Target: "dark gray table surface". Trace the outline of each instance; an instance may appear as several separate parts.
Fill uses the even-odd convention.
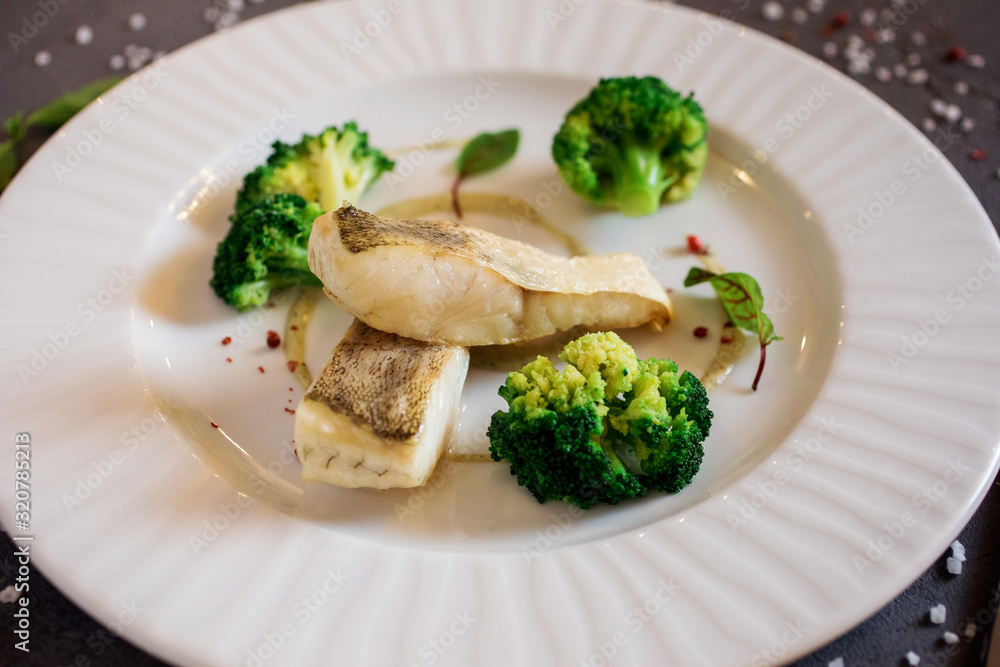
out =
[[[766,3],[755,0],[694,0],[683,3],[751,26],[794,45],[840,69],[865,67],[844,54],[851,35],[859,35],[872,51],[871,71],[854,73],[854,77],[929,135],[970,185],[996,226],[1000,225],[1000,4],[995,0],[948,2],[941,0],[795,0]],[[292,0],[175,0],[168,2],[93,0],[3,0],[0,6],[0,120],[19,110],[32,111],[62,92],[113,73],[109,63],[115,54],[170,51],[216,30],[209,20],[236,7],[233,17],[243,20],[296,3]],[[987,642],[997,611],[997,584],[1000,579],[1000,483],[996,480],[973,519],[956,536],[967,546],[968,558],[961,576],[947,574],[944,557],[879,612],[842,637],[794,664],[804,667],[824,666],[841,656],[845,665],[905,665],[908,650],[921,655],[921,665],[982,666]],[[0,664],[67,666],[159,665],[163,663],[97,623],[35,571],[31,576],[32,635],[30,655],[15,650],[13,604],[0,604]],[[16,570],[13,544],[5,533],[0,538],[0,590],[13,581]],[[972,128],[937,117],[931,104],[935,98],[960,107],[963,117],[975,119]],[[949,618],[943,627],[928,622],[928,609],[945,603]],[[864,28],[872,9],[893,34]],[[74,37],[81,24],[93,29],[93,42],[81,46]],[[141,31],[129,28],[129,17],[138,11],[147,18]],[[961,641],[951,646],[942,642],[943,630],[958,632]],[[44,137],[33,134],[23,148],[28,155]],[[983,56],[982,68],[974,59],[954,59],[962,53]],[[885,77],[897,64],[905,69],[905,76]],[[49,53],[49,65],[37,65],[38,52]],[[776,21],[764,16],[777,7],[784,11]],[[837,47],[837,56],[824,56],[830,42]],[[963,632],[970,624],[975,631],[971,638]]]

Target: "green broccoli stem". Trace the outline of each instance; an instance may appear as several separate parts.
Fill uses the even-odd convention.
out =
[[[661,154],[666,142],[642,142],[631,136],[625,135],[618,144],[609,143],[604,158],[605,163],[612,173],[614,182],[614,196],[622,213],[631,217],[639,217],[653,213],[660,207],[665,192],[677,179],[677,174],[667,175],[662,161]]]
[[[261,279],[250,283],[246,283],[244,287],[250,290],[262,289],[267,293],[295,287],[317,286],[322,286],[322,282],[314,274],[298,272],[287,271],[280,273],[272,273]]]

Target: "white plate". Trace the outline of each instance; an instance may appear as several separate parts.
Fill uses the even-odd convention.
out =
[[[33,561],[66,593],[102,622],[165,659],[188,665],[543,665],[566,664],[705,665],[770,664],[807,653],[865,619],[926,569],[967,521],[997,471],[1000,418],[998,243],[990,222],[964,183],[928,141],[877,99],[824,65],[757,33],[673,6],[438,0],[423,3],[311,4],[267,16],[183,49],[110,92],[39,151],[0,201],[0,296],[3,306],[3,438],[30,433],[32,505],[29,530],[14,530],[14,459],[0,461],[2,519],[11,535],[31,534]],[[290,408],[300,396],[279,354],[263,345],[266,330],[281,328],[286,306],[237,317],[206,289],[211,257],[241,175],[266,156],[268,142],[357,117],[378,146],[395,147],[511,126],[523,129],[522,148],[513,164],[466,187],[521,194],[595,250],[625,249],[646,256],[663,282],[678,287],[690,261],[661,255],[695,232],[711,243],[727,265],[759,277],[783,342],[772,345],[760,392],[747,391],[757,364],[752,347],[712,402],[717,415],[704,468],[681,494],[580,513],[556,503],[537,505],[499,464],[449,464],[426,490],[379,493],[301,484],[292,450]],[[697,197],[640,221],[596,213],[559,189],[547,148],[565,110],[602,75],[655,72],[681,91],[695,90],[711,121],[713,157]],[[362,203],[368,208],[447,187],[452,153],[418,151],[400,159],[397,179],[383,179]],[[502,374],[471,375],[460,437],[479,442]],[[681,316],[666,343],[640,337],[641,348],[704,363],[690,331],[701,315]],[[308,340],[314,366],[336,340],[345,318],[325,307]]]

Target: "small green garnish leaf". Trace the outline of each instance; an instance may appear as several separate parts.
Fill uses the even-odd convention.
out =
[[[51,131],[59,128],[77,113],[123,79],[117,76],[103,79],[86,85],[62,95],[29,115],[25,122],[25,126],[31,126],[40,127]]]
[[[494,170],[511,160],[516,153],[519,141],[519,129],[509,129],[494,133],[481,133],[468,142],[463,148],[457,158],[456,163],[457,175],[452,187],[452,194],[453,208],[458,218],[462,217],[458,195],[458,190],[461,183],[467,177]]]
[[[519,141],[519,129],[509,129],[495,133],[481,133],[468,142],[463,148],[456,161],[456,169],[463,178],[473,175],[488,172],[501,166],[513,158],[517,150]]]
[[[754,278],[745,273],[733,272],[718,274],[699,267],[692,267],[684,281],[685,288],[709,281],[720,300],[725,311],[733,324],[759,337],[761,353],[760,362],[752,387],[756,391],[765,363],[767,344],[783,339],[775,334],[772,321],[763,311],[764,299],[761,288]]]

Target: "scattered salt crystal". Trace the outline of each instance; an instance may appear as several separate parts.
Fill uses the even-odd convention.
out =
[[[792,9],[790,16],[793,23],[800,25],[807,23],[809,19],[809,15],[807,11],[801,7],[797,7]]]
[[[959,541],[955,540],[951,545],[952,554],[954,558],[964,562],[966,559],[966,550],[964,545]]]
[[[970,89],[968,82],[963,80],[959,80],[954,83],[953,87],[953,91],[956,95],[963,96],[968,95]]]
[[[213,26],[215,30],[220,30],[231,27],[236,24],[239,19],[239,15],[235,12],[227,10],[222,12],[219,18]]]
[[[864,39],[859,35],[853,33],[847,36],[846,41],[848,47],[860,49],[864,44]]]
[[[930,105],[930,109],[936,116],[942,117],[946,115],[948,107],[948,104],[943,100],[939,98],[931,99]]]
[[[953,123],[957,122],[961,119],[963,114],[961,109],[958,105],[954,104],[948,104],[945,114],[945,118],[949,123]]]
[[[44,67],[50,64],[52,60],[52,56],[50,52],[42,50],[36,53],[34,58],[34,62],[36,66],[40,67]]]
[[[921,64],[921,58],[920,53],[912,52],[907,54],[904,60],[905,64],[910,67],[916,67]]]
[[[75,42],[80,45],[87,45],[92,43],[94,35],[92,28],[86,25],[80,25],[77,29],[74,36]]]
[[[823,44],[822,48],[822,52],[825,57],[829,59],[836,57],[838,50],[837,44],[831,41],[828,41]]]
[[[828,667],[844,667],[844,661],[842,657],[838,657],[833,660],[828,662]]]
[[[908,664],[915,667],[917,665],[919,665],[921,660],[919,655],[912,651],[910,651],[906,654],[905,658]]]
[[[915,46],[921,46],[926,45],[927,41],[926,37],[924,33],[919,31],[915,31],[910,34],[910,42]]]
[[[985,65],[985,59],[982,55],[976,54],[971,54],[966,57],[966,64],[970,67],[977,69],[983,68]]]
[[[771,0],[763,4],[761,10],[763,18],[769,21],[778,21],[784,17],[784,9],[782,5],[775,0]]]
[[[948,631],[943,634],[943,639],[946,644],[953,645],[958,643],[960,639],[958,635],[952,632]]]
[[[948,557],[946,563],[947,571],[951,574],[956,575],[960,575],[962,572],[962,562],[956,558],[952,557]]]
[[[115,70],[120,70],[124,68],[126,64],[126,57],[121,54],[114,54],[109,60],[108,64],[110,69]]]
[[[870,62],[863,58],[857,58],[848,62],[847,69],[848,73],[855,75],[866,74],[870,72],[871,70]]]
[[[921,68],[910,71],[907,77],[907,82],[913,85],[921,85],[927,82],[929,78],[928,70]]]
[[[0,591],[0,603],[10,603],[16,601],[20,597],[20,593],[16,589],[14,585],[9,585]]]
[[[876,67],[875,73],[875,77],[879,82],[886,83],[890,82],[893,78],[892,72],[889,68],[884,66]]]
[[[973,131],[976,126],[976,122],[975,118],[971,117],[963,117],[958,128],[964,133],[969,133]]]
[[[142,13],[137,12],[128,17],[128,26],[131,31],[141,31],[146,27],[147,21],[146,16]]]
[[[878,18],[878,14],[876,10],[872,8],[865,8],[859,15],[859,21],[862,26],[866,27],[870,27],[874,26]]]
[[[930,133],[934,131],[937,127],[937,123],[934,119],[929,117],[925,117],[922,122],[922,127],[925,132]]]
[[[220,9],[214,5],[205,9],[203,13],[203,21],[210,23],[215,23],[219,19],[220,15]]]
[[[826,0],[807,0],[806,5],[808,11],[814,14],[818,14],[822,12],[825,8]]]
[[[885,29],[878,30],[876,34],[876,41],[881,44],[885,44],[894,43],[896,38],[896,31],[890,28],[883,28]]]
[[[947,612],[944,604],[939,604],[929,609],[929,617],[931,622],[938,625],[943,624],[946,620]]]
[[[977,632],[976,626],[972,623],[968,623],[965,627],[963,631],[963,635],[968,639],[974,638]]]
[[[908,73],[908,69],[903,63],[898,63],[893,66],[893,73],[896,78],[903,78],[907,77]]]
[[[136,44],[132,43],[125,46],[123,52],[126,58],[134,58],[138,52],[140,47]]]

